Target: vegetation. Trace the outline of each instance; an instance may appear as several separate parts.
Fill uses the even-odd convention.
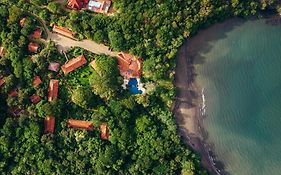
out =
[[[0,5],[0,45],[6,48],[6,53],[0,60],[0,77],[5,77],[5,84],[0,90],[0,174],[122,174],[182,174],[195,175],[206,174],[206,170],[201,170],[199,158],[185,147],[177,134],[176,125],[171,112],[175,90],[172,83],[174,72],[176,51],[185,39],[193,35],[201,28],[231,16],[247,16],[255,14],[261,9],[270,9],[276,5],[275,0],[221,0],[217,1],[205,0],[158,0],[152,1],[114,0],[114,7],[117,11],[114,16],[105,16],[84,11],[79,12],[65,9],[63,5],[54,2],[50,0],[32,0],[28,1],[1,0]],[[49,25],[56,23],[62,26],[67,26],[77,33],[80,39],[87,38],[108,45],[115,50],[127,51],[144,59],[143,74],[143,81],[149,90],[146,94],[133,96],[121,88],[122,79],[118,72],[116,59],[103,55],[95,55],[78,48],[71,49],[67,54],[69,58],[84,54],[88,61],[96,60],[96,70],[87,65],[72,72],[65,76],[60,69],[59,73],[48,71],[48,62],[55,61],[63,65],[66,61],[64,55],[59,54],[53,42],[43,43],[36,41],[42,46],[38,53],[32,54],[27,50],[27,46],[30,41],[30,34],[41,23],[36,21],[33,15],[39,17]],[[110,137],[108,141],[100,139],[98,129],[91,132],[69,129],[65,121],[70,118],[93,121],[96,128],[103,122],[108,123],[110,130]],[[50,104],[47,100],[48,84],[51,78],[60,79],[59,98]],[[50,115],[54,115],[56,119],[56,130],[54,134],[43,135],[43,118]],[[40,103],[32,104],[28,98],[33,94],[38,94],[42,99]],[[44,82],[37,87],[32,87],[32,80],[38,74]],[[7,96],[9,92],[16,88],[18,92],[17,97]],[[16,118],[10,112],[16,108],[22,110]],[[20,27],[19,20],[26,16],[26,22],[24,27]]]

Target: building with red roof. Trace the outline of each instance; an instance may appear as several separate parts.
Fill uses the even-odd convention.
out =
[[[73,128],[80,129],[84,130],[93,131],[93,123],[89,121],[77,120],[71,119],[67,121],[68,127]]]
[[[102,139],[107,140],[109,139],[109,129],[107,125],[107,124],[104,123],[100,125],[101,137]]]
[[[50,82],[48,92],[48,101],[50,102],[56,99],[58,95],[59,80],[57,80],[51,79]]]
[[[14,89],[10,91],[9,90],[8,95],[10,97],[17,97],[18,96],[18,92],[17,89]]]
[[[93,11],[97,13],[108,13],[109,9],[111,5],[111,1],[109,0],[89,0],[89,2],[87,6],[85,7],[89,10]]]
[[[34,94],[30,97],[30,101],[34,104],[36,104],[40,102],[41,101],[41,97],[35,94]]]
[[[39,86],[42,82],[41,78],[39,77],[41,76],[35,76],[33,79],[33,84],[32,82],[33,86],[34,87],[35,87]]]
[[[87,61],[84,56],[85,55],[82,55],[77,57],[73,59],[72,59],[65,64],[61,67],[65,75],[66,74],[67,74],[81,66],[87,63]]]
[[[136,58],[135,56],[125,53],[121,52],[117,54],[119,69],[120,70],[120,74],[127,79],[131,78],[140,77],[142,72],[142,60],[140,58]]]
[[[97,68],[96,61],[94,59],[90,64],[93,69],[96,70],[97,70]]]
[[[5,83],[5,79],[4,78],[0,78],[0,87],[2,87]]]
[[[12,115],[17,116],[23,112],[24,111],[19,108],[20,107],[15,106],[13,107],[8,110]]]
[[[32,35],[32,38],[37,39],[41,38],[42,32],[41,28],[36,28]]]
[[[39,47],[40,47],[38,43],[31,42],[30,44],[29,42],[28,49],[29,51],[33,53],[36,53],[38,51]]]
[[[54,30],[52,31],[62,35],[70,38],[75,39],[75,33],[66,28],[55,25],[54,25],[52,30]]]
[[[5,50],[5,48],[4,47],[0,47],[0,57],[4,56]]]
[[[80,10],[89,3],[89,0],[68,0],[67,5],[68,8],[73,9]]]
[[[55,71],[53,72],[58,72],[60,67],[60,64],[56,62],[51,62],[50,64],[49,62],[48,70]]]
[[[44,132],[45,134],[54,133],[55,125],[55,117],[51,116],[47,117],[46,117],[44,121],[44,125],[45,127]]]

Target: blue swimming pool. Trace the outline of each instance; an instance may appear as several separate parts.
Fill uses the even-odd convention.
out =
[[[138,82],[136,78],[130,78],[129,83],[128,81],[129,91],[133,94],[142,94],[142,91],[138,89]]]

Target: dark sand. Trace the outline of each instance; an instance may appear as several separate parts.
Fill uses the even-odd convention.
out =
[[[227,31],[231,30],[237,26],[241,25],[243,22],[243,20],[235,18],[227,21],[223,23],[216,24],[209,28],[198,33],[199,34],[190,40],[186,41],[180,48],[177,55],[177,62],[175,80],[175,85],[177,88],[176,102],[175,103],[174,112],[178,126],[178,130],[179,134],[184,142],[188,145],[201,156],[201,163],[203,167],[205,167],[210,174],[218,175],[218,174],[222,175],[229,174],[224,170],[224,166],[222,162],[216,160],[216,158],[212,151],[213,145],[207,144],[206,140],[208,136],[208,134],[202,126],[204,116],[202,116],[201,112],[202,98],[201,89],[196,82],[196,71],[194,66],[198,64],[203,64],[206,58],[200,55],[199,51],[202,52],[207,52],[212,47],[208,43],[208,41],[216,40],[222,38],[226,37]],[[222,28],[226,29],[224,34],[219,36],[214,34],[216,30]]]

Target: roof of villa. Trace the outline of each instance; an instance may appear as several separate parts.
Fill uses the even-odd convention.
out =
[[[38,43],[31,42],[30,44],[29,42],[28,49],[29,51],[34,53],[37,52],[38,48],[40,47]]]
[[[85,1],[81,0],[68,0],[67,7],[71,9],[75,9],[79,10],[82,9],[84,3],[83,2]]]
[[[79,56],[70,60],[65,64],[62,67],[61,65],[62,71],[65,73],[63,74],[67,74],[81,66],[85,64],[86,62],[87,64],[87,61],[84,56],[85,55],[80,55],[82,56]]]
[[[41,76],[35,76],[33,79],[33,84],[32,82],[33,86],[34,87],[35,87],[39,86],[42,82],[41,78],[39,77]]]
[[[94,59],[90,64],[92,68],[96,70],[97,69],[96,65],[97,67],[96,62]]]
[[[60,64],[56,62],[51,62],[50,64],[49,62],[48,70],[55,71],[53,72],[58,72],[60,67]]]
[[[46,117],[44,121],[44,127],[45,125],[44,133],[46,134],[50,133],[54,133],[55,125],[55,117],[51,116],[47,117]]]
[[[35,94],[34,94],[30,97],[30,101],[34,104],[36,104],[40,102],[41,101],[41,97]]]
[[[100,125],[101,137],[102,139],[107,140],[108,140],[109,136],[109,129],[107,125],[108,124],[103,123]]]
[[[57,80],[51,79],[50,82],[48,92],[48,101],[50,102],[57,98],[58,94],[59,80]]]
[[[68,127],[80,129],[91,131],[93,130],[93,123],[89,121],[78,120],[70,119],[67,121]]]
[[[41,28],[36,28],[32,35],[32,38],[39,39],[37,38],[41,38],[42,32]]]
[[[13,97],[17,97],[18,96],[18,92],[17,89],[14,89],[8,92],[8,96]]]
[[[75,33],[64,27],[59,27],[61,26],[54,25],[53,28],[53,32],[55,32],[68,37],[73,38],[74,38],[75,34]]]
[[[121,52],[117,54],[118,60],[119,69],[121,74],[121,75],[128,79],[131,78],[135,77],[139,77],[141,75],[142,71],[142,60],[140,58],[136,58],[135,56],[125,53]]]

